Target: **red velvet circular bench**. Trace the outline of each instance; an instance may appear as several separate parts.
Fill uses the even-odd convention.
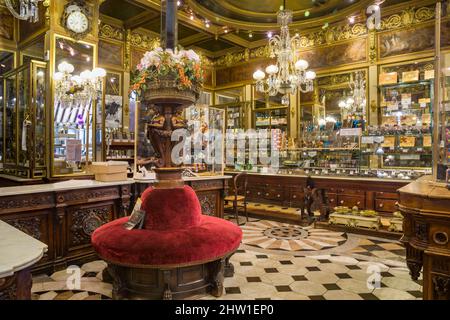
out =
[[[167,189],[149,188],[143,193],[141,210],[146,212],[143,229],[126,230],[123,226],[128,217],[116,220],[96,229],[92,236],[92,243],[99,256],[108,263],[107,271],[113,280],[113,299],[162,299],[185,298],[199,293],[208,292],[215,296],[223,295],[223,276],[233,276],[233,266],[229,263],[229,259],[239,246],[242,238],[242,232],[239,227],[228,221],[218,218],[202,215],[199,201],[193,189],[188,186],[179,188]]]

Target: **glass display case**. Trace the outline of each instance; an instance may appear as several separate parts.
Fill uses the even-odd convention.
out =
[[[3,80],[4,96],[3,100],[4,128],[3,144],[4,150],[3,167],[6,174],[14,175],[26,178],[36,178],[45,177],[47,169],[46,152],[46,63],[33,60],[5,74]]]
[[[184,166],[196,175],[223,175],[224,167],[224,147],[225,125],[224,121],[225,117],[225,110],[206,106],[196,105],[185,110],[185,117],[187,125],[188,135],[191,139],[186,140],[186,144],[190,145],[185,149],[186,155],[190,157],[185,163]],[[209,151],[214,149],[214,153]]]
[[[379,156],[378,166],[382,168],[400,168],[423,169],[432,168],[432,107],[434,84],[434,65],[432,61],[421,61],[413,63],[381,66],[379,76],[380,107],[379,112],[379,126],[369,127],[366,148],[367,153]]]
[[[435,72],[440,85],[436,89],[436,96],[438,113],[435,115],[439,123],[436,127],[435,138],[440,143],[435,143],[434,147],[435,157],[435,161],[433,168],[435,176],[438,181],[446,181],[448,188],[450,185],[450,106],[450,52],[442,50],[438,46],[437,48],[440,59],[439,64],[436,64],[436,68]]]
[[[5,95],[4,88],[4,74],[10,71],[14,68],[14,62],[15,56],[14,52],[0,50],[0,172],[3,168],[4,148],[4,122],[7,120],[3,118],[4,112],[4,93]]]

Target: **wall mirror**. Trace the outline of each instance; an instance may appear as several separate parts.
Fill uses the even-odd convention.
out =
[[[321,123],[335,123],[335,127],[362,127],[364,122],[366,112],[367,100],[366,70],[357,70],[350,72],[328,75],[317,78],[318,99],[316,108],[323,108],[323,112],[316,112],[320,117],[316,120]]]
[[[93,160],[94,143],[94,130],[93,126],[95,122],[93,110],[97,104],[97,99],[101,99],[101,94],[97,94],[99,90],[95,81],[93,72],[94,62],[94,46],[88,43],[80,42],[75,42],[69,39],[57,36],[54,40],[55,54],[54,59],[55,73],[53,77],[54,98],[53,123],[53,174],[58,175],[83,173],[87,164]],[[86,85],[86,79],[91,81]]]

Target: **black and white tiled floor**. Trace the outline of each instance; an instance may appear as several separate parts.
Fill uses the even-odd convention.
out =
[[[372,238],[311,228],[299,230],[297,226],[269,221],[260,221],[253,219],[243,227],[244,233],[243,243],[231,260],[236,268],[234,277],[225,279],[225,291],[220,300],[266,299],[323,300],[377,300],[394,299],[409,300],[420,299],[422,295],[421,281],[412,281],[405,263],[405,251],[398,242],[382,239]],[[66,284],[67,273],[63,270],[52,275],[35,277],[33,287],[33,299],[111,299],[111,284],[102,282],[101,272],[105,266],[104,261],[95,261],[82,266],[81,290],[75,291],[67,289]],[[292,240],[302,239],[308,245],[304,247],[292,245]],[[373,288],[367,285],[379,279],[379,287]],[[197,299],[215,299],[210,296],[202,296]],[[283,245],[272,245],[288,241]]]

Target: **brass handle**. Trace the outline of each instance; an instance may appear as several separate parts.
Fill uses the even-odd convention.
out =
[[[276,196],[279,198],[282,196],[279,194]]]
[[[379,207],[382,208],[384,207],[384,204],[380,204]]]
[[[267,196],[269,196],[269,193],[264,194]]]
[[[344,200],[341,200],[340,203],[343,204],[344,202]]]
[[[256,193],[259,195],[261,195],[261,192]]]
[[[358,200],[357,205],[360,205],[360,201],[359,202]]]
[[[292,197],[295,199],[298,197],[295,195]]]
[[[249,191],[245,192],[248,194],[251,192]]]
[[[334,199],[331,199],[330,202],[334,202]]]

